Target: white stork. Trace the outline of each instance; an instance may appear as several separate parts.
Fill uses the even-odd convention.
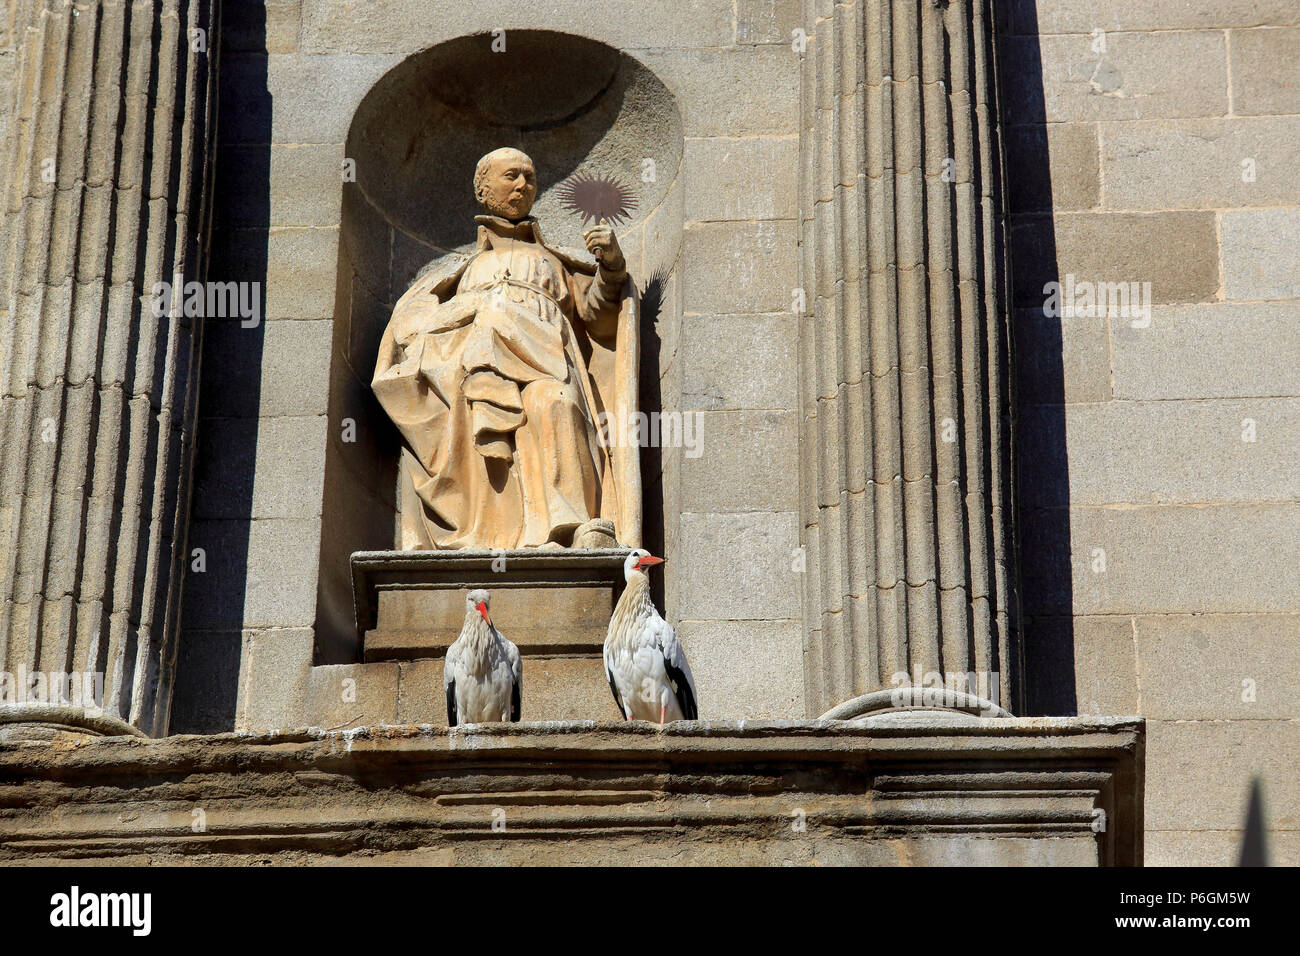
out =
[[[627,719],[657,720],[661,725],[667,720],[696,719],[698,715],[694,682],[684,651],[672,627],[659,615],[650,597],[649,582],[645,569],[663,561],[640,548],[629,553],[624,566],[626,587],[613,612],[604,646],[603,657],[608,680],[618,707]]]
[[[512,642],[502,636],[492,623],[488,612],[489,594],[485,589],[469,591],[466,600],[466,616],[459,636],[446,653],[443,678],[449,727],[462,722],[519,721],[521,714],[522,664],[518,649]]]

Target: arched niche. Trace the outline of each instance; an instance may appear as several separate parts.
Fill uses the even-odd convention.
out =
[[[637,204],[629,219],[616,227],[642,298],[642,408],[660,408],[658,350],[662,329],[676,330],[679,311],[672,273],[680,247],[683,217],[679,173],[684,142],[680,117],[672,95],[650,70],[630,56],[594,40],[557,32],[510,30],[505,51],[494,52],[490,33],[458,38],[409,57],[381,79],[358,105],[348,133],[345,172],[354,171],[355,181],[344,181],[337,276],[316,631],[316,663],[359,661],[349,564],[352,551],[394,549],[397,539],[396,479],[400,440],[369,389],[378,345],[394,304],[424,266],[451,251],[471,248],[476,236],[472,175],[477,160],[490,149],[509,144],[530,153],[537,167],[540,192],[534,210],[549,243],[581,248],[582,220],[562,204],[560,186],[576,173],[613,177],[632,189]],[[662,541],[662,508],[645,502],[646,542]],[[654,490],[660,470],[656,452],[643,456],[644,483]]]

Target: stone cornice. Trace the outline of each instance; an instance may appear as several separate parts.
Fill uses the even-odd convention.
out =
[[[1135,865],[1141,862],[1144,722],[1135,718],[974,719],[915,713],[856,723],[828,721],[701,721],[667,725],[573,722],[463,728],[386,727],[151,739],[59,737],[50,742],[0,746],[0,861],[159,856],[191,862],[241,862],[268,853],[276,863],[321,862],[357,856],[396,861],[490,862],[973,863],[1001,861]]]

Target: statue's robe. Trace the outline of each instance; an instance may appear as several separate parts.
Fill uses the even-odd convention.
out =
[[[545,243],[533,218],[516,223],[494,216],[480,216],[476,253],[450,255],[420,276],[397,303],[380,346],[371,388],[404,439],[399,481],[402,550],[571,546],[574,530],[594,517],[612,520],[619,545],[640,545],[640,474],[637,448],[601,440],[603,415],[625,423],[637,408],[638,351],[634,288],[625,273],[614,274]],[[612,424],[603,433],[613,438],[619,434]]]

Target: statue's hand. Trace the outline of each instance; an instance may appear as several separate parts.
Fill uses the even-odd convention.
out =
[[[584,232],[583,237],[589,252],[593,254],[602,268],[607,271],[614,273],[622,272],[625,267],[625,260],[621,249],[612,229],[603,217],[597,225]]]

